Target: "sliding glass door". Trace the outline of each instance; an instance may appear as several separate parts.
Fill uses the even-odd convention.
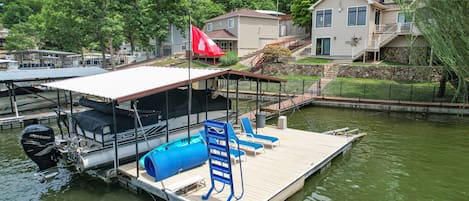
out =
[[[316,45],[316,55],[330,55],[330,38],[317,38]]]

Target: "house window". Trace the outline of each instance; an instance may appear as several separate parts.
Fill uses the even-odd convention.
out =
[[[234,28],[234,19],[228,19],[228,28]]]
[[[366,6],[362,6],[360,7],[352,7],[348,8],[348,26],[355,26],[366,25]]]
[[[233,43],[232,41],[218,41],[216,42],[219,47],[224,51],[232,51],[234,50]]]
[[[332,9],[328,9],[330,10],[320,10],[316,11],[316,27],[320,28],[323,27],[331,27],[332,21]]]
[[[207,31],[209,32],[213,30],[213,24],[211,23],[207,23]]]
[[[400,12],[402,13],[398,13],[397,23],[402,23],[400,24],[407,23],[411,22],[411,18],[410,20],[408,16],[405,15],[407,14]]]

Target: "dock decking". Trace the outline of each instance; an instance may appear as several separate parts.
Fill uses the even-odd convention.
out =
[[[328,164],[333,158],[349,149],[352,143],[359,136],[351,137],[327,135],[316,133],[292,129],[280,129],[268,127],[257,130],[260,133],[278,137],[280,140],[280,146],[272,149],[265,145],[265,153],[259,154],[255,156],[248,154],[247,160],[242,162],[242,168],[244,180],[244,187],[245,191],[242,200],[250,200],[254,201],[265,200],[284,200],[303,187],[305,179]],[[166,189],[171,200],[201,200],[201,196],[207,192],[210,187],[210,180],[208,163],[171,177],[163,181],[166,187],[176,185],[182,181],[191,179],[200,176],[204,178],[206,185],[198,190],[190,192],[184,195],[178,195]],[[144,170],[141,170],[138,179],[136,173],[135,162],[119,166],[119,176],[127,179],[132,186],[149,191],[149,192],[164,198],[160,182],[155,182],[152,177],[148,176]],[[239,195],[241,190],[239,164],[232,164],[234,176],[236,194]],[[209,200],[226,200],[229,194],[229,189],[227,186],[222,193],[213,192]],[[217,189],[221,188],[222,184],[217,183]]]

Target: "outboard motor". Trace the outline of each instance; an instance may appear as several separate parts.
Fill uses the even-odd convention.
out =
[[[52,167],[57,166],[58,158],[58,152],[55,146],[55,138],[53,129],[49,127],[44,125],[39,125],[37,124],[28,126],[24,129],[21,138],[21,143],[24,150],[28,157],[38,165],[40,170],[44,170]]]

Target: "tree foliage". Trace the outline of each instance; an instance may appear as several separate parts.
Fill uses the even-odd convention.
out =
[[[275,0],[256,0],[258,1],[250,0],[213,0],[213,2],[224,6],[224,11],[229,12],[239,9],[246,8],[244,9],[264,10],[274,10],[276,9],[276,5]]]
[[[1,6],[2,12],[1,21],[3,25],[7,28],[11,28],[13,25],[29,21],[28,20],[29,16],[39,13],[41,10],[43,2],[42,0],[10,0],[6,1],[1,1],[0,4],[4,5]]]
[[[261,0],[257,1],[245,0],[120,0],[75,0],[71,1],[55,0],[0,0],[0,23],[10,30],[7,44],[9,49],[19,49],[42,48],[83,53],[89,51],[100,51],[103,58],[104,66],[106,66],[106,54],[112,53],[123,41],[129,42],[133,51],[137,45],[145,50],[153,50],[156,46],[150,43],[150,39],[156,39],[158,47],[167,39],[170,32],[169,28],[174,25],[185,35],[189,24],[188,13],[192,15],[192,24],[202,28],[206,20],[236,9],[246,8],[253,9],[275,10],[277,6],[277,0]],[[279,0],[279,9],[289,8],[290,0]]]
[[[455,75],[458,91],[463,94],[467,103],[468,88],[467,83],[469,80],[469,23],[467,20],[469,17],[467,10],[469,7],[469,1],[445,1],[423,0],[417,0],[410,4],[404,0],[400,0],[401,6],[408,11],[407,14],[413,16],[415,24],[429,43],[434,53],[443,64],[446,70],[451,74]]]
[[[308,8],[318,0],[293,0],[291,4],[291,13],[294,24],[295,24],[302,27],[307,29],[309,31],[311,30],[312,22],[312,15],[310,10]]]
[[[288,48],[277,45],[267,45],[264,50],[264,57],[269,58],[267,59],[278,61],[278,58],[282,57],[286,57],[291,56],[291,52]]]

